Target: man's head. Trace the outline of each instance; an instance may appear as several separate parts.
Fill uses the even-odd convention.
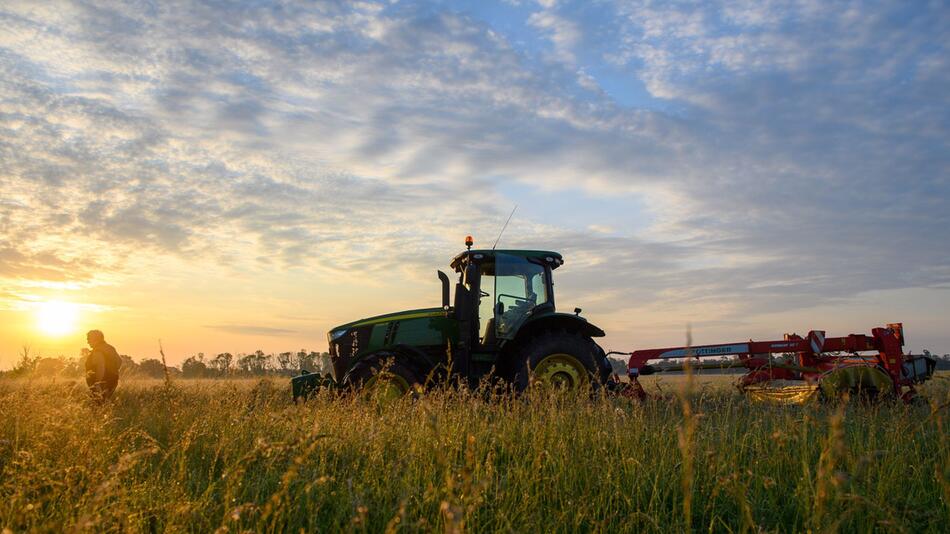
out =
[[[87,341],[90,346],[94,346],[105,342],[104,335],[100,330],[91,330],[86,334]]]

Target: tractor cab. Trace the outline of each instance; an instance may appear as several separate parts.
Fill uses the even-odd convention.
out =
[[[456,256],[450,266],[460,275],[456,286],[454,311],[460,322],[460,334],[465,337],[462,327],[469,333],[470,345],[474,352],[496,350],[514,338],[522,325],[532,316],[556,311],[551,272],[563,263],[563,258],[557,252],[529,250],[468,250]]]

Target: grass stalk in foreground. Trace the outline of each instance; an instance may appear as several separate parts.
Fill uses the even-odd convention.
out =
[[[269,381],[177,381],[167,388],[159,381],[124,382],[112,403],[99,407],[88,402],[84,384],[70,381],[0,382],[0,530],[177,531],[357,531],[592,532],[713,530],[942,532],[950,517],[947,501],[950,457],[945,421],[950,382],[943,373],[925,387],[932,408],[897,405],[786,407],[752,405],[736,394],[727,378],[695,376],[691,393],[640,403],[610,398],[591,400],[541,394],[485,401],[476,393],[440,391],[385,407],[324,393],[302,406],[290,402],[286,383]],[[679,378],[662,378],[675,388]]]

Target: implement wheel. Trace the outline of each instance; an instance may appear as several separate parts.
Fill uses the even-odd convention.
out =
[[[360,394],[364,398],[375,400],[381,404],[388,404],[409,394],[413,394],[421,388],[421,383],[416,374],[407,362],[398,355],[386,352],[372,355],[357,363],[347,374],[344,379],[344,384]]]
[[[576,391],[583,391],[589,388],[598,389],[609,376],[609,367],[605,373],[603,368],[607,361],[599,362],[600,350],[590,338],[576,333],[560,331],[544,331],[525,342],[518,354],[517,368],[514,378],[513,385],[517,391],[524,391],[530,386],[545,386],[557,389]]]

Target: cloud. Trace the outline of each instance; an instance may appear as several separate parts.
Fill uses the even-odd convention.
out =
[[[554,6],[548,5],[547,9],[532,13],[528,19],[528,24],[548,35],[554,46],[558,56],[562,60],[572,64],[575,60],[573,49],[581,37],[579,29],[573,22],[558,15],[549,9]]]
[[[264,336],[285,336],[297,334],[298,332],[286,329],[251,325],[205,325],[206,328],[222,331],[228,333],[241,335]]]
[[[950,254],[948,77],[945,10],[909,3],[840,6],[800,2],[543,6],[520,21],[526,31],[542,31],[563,61],[538,60],[520,44],[525,37],[440,4],[271,3],[208,5],[183,2],[123,7],[6,5],[0,18],[0,156],[2,160],[0,216],[6,278],[91,280],[97,272],[122,273],[136,254],[170,255],[251,270],[291,270],[359,277],[383,272],[397,242],[400,271],[408,275],[442,265],[458,237],[504,218],[510,205],[503,185],[637,199],[650,226],[638,232],[581,232],[551,217],[519,221],[512,243],[563,249],[577,270],[564,271],[572,286],[584,287],[608,310],[652,303],[724,302],[723,314],[814,305],[873,289],[946,285]],[[651,99],[642,106],[620,104],[594,88],[614,73],[638,79]],[[593,212],[587,228],[617,228]]]

